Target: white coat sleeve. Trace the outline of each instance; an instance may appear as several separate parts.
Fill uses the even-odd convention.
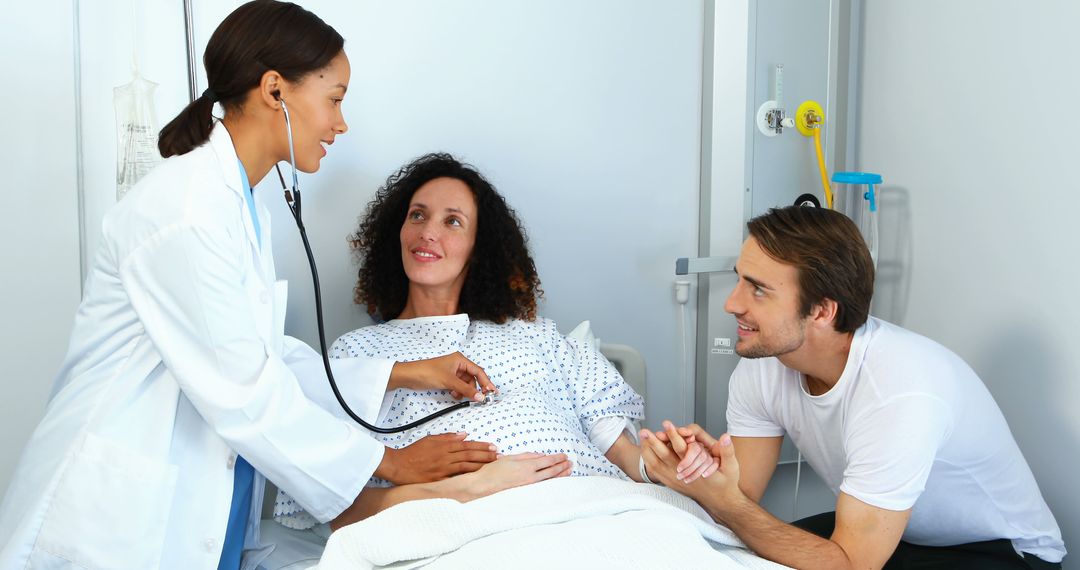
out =
[[[371,423],[377,423],[384,399],[391,370],[395,362],[392,360],[337,356],[332,348],[329,352],[331,367],[339,389],[350,408],[363,419]],[[284,337],[282,358],[299,380],[301,387],[308,398],[339,417],[343,417],[344,412],[338,413],[340,406],[329,385],[321,354],[305,343],[292,337]]]
[[[294,375],[281,357],[273,355],[259,333],[260,325],[270,326],[269,293],[252,295],[253,288],[264,288],[243,257],[246,238],[230,234],[229,228],[176,224],[160,230],[127,255],[120,265],[119,278],[142,324],[180,388],[213,430],[266,477],[289,492],[310,514],[323,521],[332,519],[351,504],[382,459],[383,446],[356,427],[335,417],[306,397]]]

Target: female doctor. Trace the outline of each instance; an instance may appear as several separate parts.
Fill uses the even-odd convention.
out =
[[[400,451],[387,450],[356,426],[341,421],[318,404],[336,405],[327,387],[319,355],[301,342],[283,336],[285,289],[275,282],[268,212],[250,189],[290,154],[282,101],[288,102],[297,169],[315,173],[328,146],[348,129],[340,111],[351,74],[341,35],[313,14],[293,4],[259,0],[238,7],[212,34],[204,58],[209,88],[161,131],[159,147],[166,159],[104,217],[102,235],[54,395],[19,464],[0,511],[0,568],[239,568],[254,568],[270,548],[259,548],[258,524],[265,475],[319,519],[330,520],[350,506],[372,474],[402,483],[432,481],[479,469],[496,457],[487,443],[463,442],[464,434],[442,434]],[[413,363],[349,359],[334,361],[335,376],[362,378],[365,392],[346,395],[360,415],[374,421],[387,389],[448,389],[464,396],[482,398],[472,381],[475,376],[485,390],[494,388],[482,370],[459,354]],[[497,475],[515,480],[505,486],[546,478],[564,470],[552,457],[516,461],[513,471],[491,465]],[[215,123],[210,113],[215,102],[222,104],[225,118]]]

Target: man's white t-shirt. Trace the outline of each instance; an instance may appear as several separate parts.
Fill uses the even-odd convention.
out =
[[[973,370],[955,354],[934,341],[873,317],[854,334],[845,369],[838,383],[823,395],[810,396],[802,374],[783,365],[777,358],[742,359],[731,377],[727,415],[729,433],[734,436],[765,437],[789,435],[806,460],[834,493],[844,493],[873,506],[890,510],[913,510],[902,540],[926,546],[945,546],[1003,538],[1011,540],[1015,549],[1058,563],[1066,553],[1058,525],[1045,502],[997,404]]]

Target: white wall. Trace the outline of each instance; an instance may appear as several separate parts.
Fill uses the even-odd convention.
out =
[[[967,360],[985,381],[1001,407],[1063,531],[1066,546],[1080,552],[1080,507],[1074,482],[1080,469],[1080,418],[1075,411],[1080,401],[1080,350],[1080,304],[1077,247],[1080,242],[1076,203],[1080,187],[1074,168],[1080,156],[1074,116],[1075,96],[1080,90],[1076,61],[1080,46],[1074,23],[1080,20],[1080,4],[1067,0],[1045,0],[1037,2],[975,1],[940,2],[867,0],[864,4],[857,154],[857,167],[884,174],[885,184],[881,197],[884,246],[875,313],[942,342]],[[1066,568],[1080,568],[1080,557],[1066,558]]]
[[[73,12],[71,0],[46,0],[22,5],[17,12],[20,20],[49,22],[48,26],[33,29],[22,25],[5,25],[0,37],[0,49],[9,86],[0,91],[0,108],[5,109],[3,126],[6,136],[0,138],[0,153],[4,174],[3,221],[0,225],[0,265],[4,274],[0,286],[0,315],[4,316],[0,332],[0,427],[0,496],[5,489],[25,443],[41,415],[66,348],[69,331],[80,294],[77,184],[76,180]]]

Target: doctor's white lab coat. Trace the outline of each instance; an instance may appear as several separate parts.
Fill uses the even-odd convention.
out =
[[[46,415],[30,439],[0,509],[0,568],[217,568],[230,509],[236,452],[320,519],[331,519],[349,506],[381,460],[383,447],[354,425],[342,422],[315,402],[335,407],[318,354],[301,342],[283,336],[285,297],[283,284],[277,284],[270,250],[269,213],[259,206],[262,240],[260,249],[244,198],[237,157],[227,130],[218,123],[208,143],[182,156],[170,158],[144,178],[103,220],[103,235],[76,318],[69,349]],[[358,414],[375,422],[393,362],[337,359],[334,363],[337,378],[360,377],[367,393],[345,395]],[[245,548],[259,548],[258,525],[264,480],[257,475]],[[254,567],[261,551],[246,554],[244,567]]]

